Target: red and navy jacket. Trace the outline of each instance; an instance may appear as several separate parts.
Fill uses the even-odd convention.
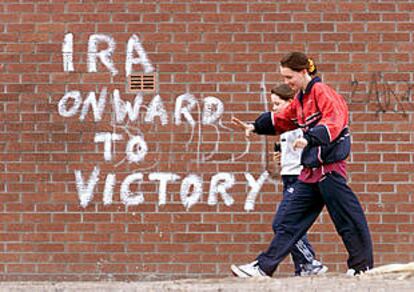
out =
[[[309,142],[303,151],[301,161],[302,165],[306,167],[313,168],[323,165],[344,160],[346,159],[350,152],[350,140],[348,128],[348,109],[344,98],[327,85],[321,82],[320,77],[315,77],[309,83],[304,92],[300,91],[292,102],[282,111],[278,113],[268,112],[259,116],[254,123],[255,131],[258,134],[274,135],[298,128],[301,128],[304,132],[304,138]]]

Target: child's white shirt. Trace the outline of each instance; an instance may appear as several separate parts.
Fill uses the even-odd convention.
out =
[[[302,149],[293,150],[293,144],[296,139],[303,137],[303,131],[300,129],[290,131],[286,132],[280,135],[281,153],[281,175],[299,175],[302,169],[301,162]]]

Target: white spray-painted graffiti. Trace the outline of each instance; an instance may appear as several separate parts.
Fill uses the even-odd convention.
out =
[[[110,36],[102,34],[94,34],[89,36],[88,45],[88,60],[87,64],[88,72],[97,72],[97,60],[98,58],[105,67],[110,71],[113,76],[117,75],[118,71],[115,67],[112,57],[114,53],[116,45],[115,40]],[[154,68],[149,60],[143,47],[139,39],[136,35],[132,35],[129,39],[127,45],[125,67],[126,76],[130,75],[132,71],[132,65],[137,64],[142,65],[145,73],[150,73],[154,71]],[[67,33],[64,37],[64,41],[62,47],[63,62],[64,72],[71,72],[75,71],[73,60],[73,43],[74,37],[72,33]],[[107,43],[108,48],[104,50],[98,51],[98,45],[101,43]],[[134,52],[137,52],[138,57],[134,57]]]
[[[211,206],[218,204],[218,195],[220,195],[226,206],[231,206],[234,202],[233,197],[227,192],[235,183],[235,179],[234,174],[226,172],[221,172],[214,175],[211,179],[207,204]],[[180,198],[182,204],[187,210],[197,203],[201,199],[203,192],[203,181],[202,177],[195,174],[189,174],[182,180],[180,190]],[[96,166],[86,182],[80,170],[75,170],[76,183],[81,206],[86,208],[94,196],[94,189],[99,180],[100,168]],[[131,184],[143,182],[144,174],[139,172],[128,175],[123,181],[120,188],[121,200],[126,205],[138,205],[144,202],[144,194],[140,191],[132,192],[130,189]],[[158,206],[166,205],[167,190],[168,182],[174,182],[181,177],[175,173],[153,172],[148,175],[148,181],[159,181],[158,202]],[[248,183],[250,190],[246,198],[244,208],[247,211],[253,211],[257,195],[268,177],[268,172],[263,172],[257,181],[249,172],[244,174]],[[105,205],[113,203],[113,196],[116,179],[116,174],[110,172],[106,177],[104,190],[103,201]]]
[[[107,88],[103,87],[98,95],[94,92],[88,92],[85,96],[79,90],[72,90],[65,93],[58,103],[58,114],[65,118],[71,118],[79,115],[79,120],[84,121],[88,115],[92,115],[94,122],[101,122],[105,112],[113,112],[111,124],[114,132],[96,132],[93,142],[98,145],[103,143],[103,158],[106,163],[110,163],[114,161],[115,146],[117,142],[126,142],[124,159],[114,166],[117,167],[125,162],[139,165],[144,159],[150,150],[143,133],[139,128],[131,125],[142,114],[144,123],[154,125],[158,119],[161,125],[165,127],[169,122],[169,116],[161,96],[157,93],[147,106],[143,105],[143,93],[137,93],[133,103],[122,99],[119,89],[115,89],[109,94]],[[211,158],[219,151],[220,137],[220,128],[229,132],[234,131],[223,124],[224,104],[219,98],[212,96],[204,97],[201,107],[199,101],[190,93],[185,93],[178,96],[175,101],[174,118],[174,125],[179,126],[185,123],[191,127],[191,135],[186,144],[187,149],[192,143],[197,130],[198,139],[196,154],[196,162],[216,162]],[[203,177],[192,172],[184,177],[172,172],[151,172],[147,174],[143,170],[154,169],[157,162],[148,168],[131,173],[122,180],[119,191],[121,202],[127,206],[139,205],[145,202],[145,197],[143,191],[137,190],[146,179],[157,184],[158,188],[158,206],[167,204],[168,183],[174,183],[181,179],[180,194],[181,205],[187,210],[201,201],[203,193]],[[88,72],[97,72],[98,59],[114,77],[118,72],[112,59],[116,46],[115,40],[111,36],[102,34],[94,34],[89,37],[88,44],[88,57],[87,68]],[[234,174],[229,172],[218,172],[211,177],[207,201],[208,206],[218,205],[219,195],[227,207],[233,205],[234,199],[228,191],[236,184],[236,178]],[[89,175],[81,170],[75,170],[74,173],[79,200],[82,207],[87,207],[93,199],[96,186],[101,177],[105,175],[101,173],[101,169],[97,164]],[[129,39],[127,44],[125,66],[125,72],[127,76],[131,74],[133,65],[140,65],[145,73],[154,72],[154,67],[151,63],[137,35],[132,35]],[[249,189],[244,206],[245,211],[253,211],[257,196],[269,176],[268,172],[264,171],[257,180],[249,173],[243,173]],[[73,48],[74,36],[71,32],[64,36],[62,48],[63,64],[63,72],[75,72],[75,67],[73,60]],[[201,126],[213,127],[216,134],[216,141],[213,149],[208,153],[200,153]],[[106,174],[103,194],[103,205],[112,205],[117,178],[116,173],[111,172]],[[241,155],[233,155],[230,161],[235,161],[246,155],[250,148],[250,141],[246,139],[246,147]],[[192,112],[195,108],[199,112],[198,119],[194,119]],[[99,51],[97,46],[101,43],[105,43],[107,48]],[[128,136],[115,132],[121,128]],[[142,113],[140,109],[146,109],[146,113]],[[108,106],[113,111],[108,111]]]

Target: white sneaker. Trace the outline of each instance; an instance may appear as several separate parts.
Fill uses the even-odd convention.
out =
[[[348,269],[346,273],[346,276],[351,277],[358,276],[363,274],[370,269],[368,267],[366,270],[362,270],[356,271],[357,270],[350,268],[352,269]]]
[[[257,260],[248,264],[238,266],[234,265],[231,266],[231,269],[234,275],[241,278],[260,277],[268,277],[264,271],[260,269],[259,265]]]
[[[316,260],[313,260],[312,263],[301,265],[302,270],[301,268],[300,276],[320,275],[326,273],[328,269],[328,267],[324,265],[320,262]]]

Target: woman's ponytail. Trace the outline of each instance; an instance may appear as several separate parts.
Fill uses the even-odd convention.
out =
[[[308,70],[309,75],[313,76],[316,75],[317,71],[316,65],[315,64],[313,60],[314,59],[308,58],[308,67],[307,72]]]

